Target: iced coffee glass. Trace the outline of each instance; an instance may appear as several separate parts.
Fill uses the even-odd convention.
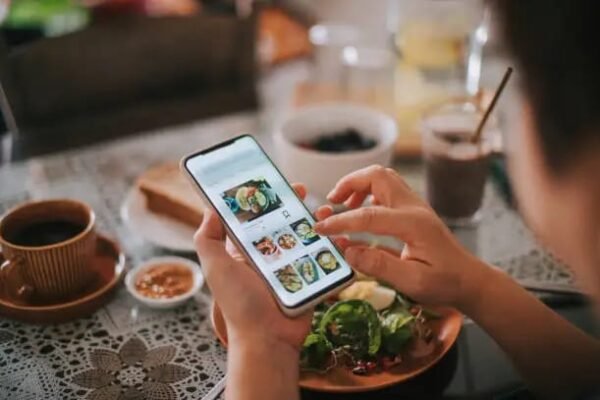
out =
[[[426,197],[432,207],[450,227],[473,226],[481,219],[481,208],[485,184],[488,174],[493,140],[497,133],[497,123],[493,115],[487,122],[480,140],[474,143],[471,139],[483,112],[472,102],[453,102],[445,104],[426,113],[422,121],[422,148],[426,171]]]

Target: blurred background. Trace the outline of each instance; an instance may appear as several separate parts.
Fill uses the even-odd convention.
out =
[[[384,110],[396,119],[400,133],[396,152],[399,157],[420,156],[420,141],[417,126],[424,110],[453,97],[470,96],[485,102],[480,64],[486,55],[496,51],[485,4],[475,0],[276,0],[266,1],[232,0],[0,0],[0,78],[20,132],[14,135],[13,159],[21,159],[135,133],[243,110],[263,110],[268,122],[283,113],[282,105],[298,107],[316,103],[340,100],[363,103]],[[501,72],[484,74],[495,85]]]

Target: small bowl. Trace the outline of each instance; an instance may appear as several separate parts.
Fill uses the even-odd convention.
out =
[[[385,113],[370,107],[340,102],[332,102],[300,109],[287,119],[276,133],[274,138],[279,166],[287,179],[293,182],[301,182],[307,185],[310,194],[323,199],[342,177],[358,169],[375,164],[390,166],[398,133],[395,121]],[[341,131],[352,127],[363,135],[375,140],[377,144],[371,149],[339,153],[330,153],[302,148],[298,143],[310,141],[322,135]]]
[[[163,309],[174,308],[183,304],[197,293],[203,285],[204,281],[204,277],[198,264],[185,258],[173,256],[160,257],[152,258],[137,266],[128,272],[125,278],[125,285],[130,294],[138,300],[149,307],[157,309]],[[171,298],[159,299],[151,298],[144,296],[137,291],[135,287],[135,279],[139,274],[152,267],[165,263],[172,264],[177,264],[189,269],[192,273],[193,277],[193,284],[191,289],[185,293]]]

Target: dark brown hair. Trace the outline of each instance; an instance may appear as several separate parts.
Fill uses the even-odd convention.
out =
[[[520,74],[524,93],[531,105],[537,130],[540,137],[547,164],[555,171],[562,169],[585,147],[591,144],[595,146],[600,143],[600,0],[491,0],[507,50],[513,56],[516,68]]]

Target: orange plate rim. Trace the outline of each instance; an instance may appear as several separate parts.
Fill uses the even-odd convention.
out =
[[[458,310],[450,307],[432,307],[437,311],[442,313],[446,322],[443,324],[450,328],[446,333],[442,348],[436,356],[428,362],[417,368],[407,373],[387,379],[378,383],[371,383],[360,386],[349,386],[309,382],[301,375],[299,385],[301,388],[320,392],[343,393],[353,393],[371,391],[382,389],[401,383],[413,378],[429,369],[439,362],[447,353],[451,349],[458,337],[462,326],[463,316]],[[218,327],[224,324],[223,317],[217,304],[213,302],[211,309],[211,324],[214,332],[220,342],[223,346],[227,347],[227,343],[224,334]],[[223,321],[218,324],[217,319]]]

